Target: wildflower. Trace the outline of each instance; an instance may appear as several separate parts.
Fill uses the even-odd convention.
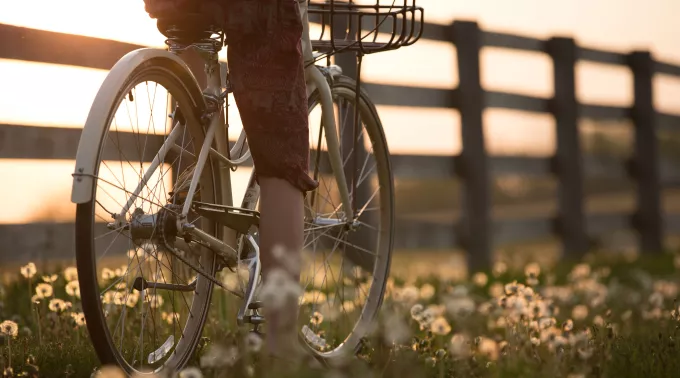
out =
[[[538,324],[540,329],[546,329],[550,328],[556,324],[556,322],[555,318],[549,317],[545,317],[538,320]]]
[[[28,279],[32,278],[37,272],[36,265],[32,262],[30,262],[26,265],[21,267],[20,269],[21,275]]]
[[[53,298],[49,303],[48,307],[51,311],[56,312],[62,312],[69,308],[71,304],[70,302],[66,302],[62,300],[57,298]]]
[[[255,333],[254,332],[250,332],[246,337],[245,343],[246,345],[247,350],[254,353],[258,353],[261,349],[263,342],[261,337]]]
[[[463,358],[467,357],[470,352],[469,340],[466,335],[460,334],[455,334],[452,338],[449,345],[449,349],[451,353],[454,357]]]
[[[497,277],[501,275],[507,271],[507,265],[503,262],[499,261],[494,264],[492,270],[494,276]]]
[[[117,277],[123,277],[127,271],[127,266],[123,266],[123,267],[115,269],[114,274]]]
[[[489,295],[494,298],[499,297],[503,294],[504,288],[502,284],[497,282],[496,282],[489,287]]]
[[[203,378],[203,376],[201,372],[198,368],[194,367],[189,367],[184,369],[180,372],[179,373],[178,377],[181,378]]]
[[[6,320],[1,323],[0,324],[0,333],[1,333],[7,336],[13,337],[17,337],[18,333],[18,325],[14,321],[8,320]]]
[[[77,268],[75,267],[67,267],[64,271],[63,273],[64,277],[67,282],[70,282],[78,280],[78,275]]]
[[[69,296],[74,297],[80,298],[81,296],[80,292],[79,281],[75,280],[73,280],[68,283],[65,288],[66,292]]]
[[[570,319],[568,319],[563,325],[563,327],[562,327],[565,332],[569,332],[573,330],[574,325],[572,320]]]
[[[521,284],[518,284],[516,280],[511,283],[509,283],[504,286],[504,291],[505,295],[512,295],[516,294],[520,290]]]
[[[132,308],[134,308],[138,302],[139,298],[139,292],[137,292],[136,291],[128,294],[126,298],[126,303],[127,307]]]
[[[164,302],[163,298],[159,295],[154,294],[150,294],[145,296],[145,302],[148,303],[151,308],[154,309],[158,308],[162,306]],[[119,304],[122,304],[122,300],[121,303]]]
[[[50,284],[56,281],[58,277],[57,273],[52,275],[42,276],[43,281],[46,283]]]
[[[444,317],[437,317],[430,325],[430,329],[434,334],[441,335],[446,335],[450,333],[451,331],[451,327],[447,321]]]
[[[529,264],[525,267],[525,274],[527,278],[535,278],[539,276],[541,270],[540,265],[534,262]]]
[[[180,317],[178,313],[175,312],[167,313],[164,310],[161,314],[161,318],[165,321],[170,325],[174,324],[175,321],[179,320]]]
[[[411,316],[414,320],[419,321],[424,310],[424,308],[422,304],[416,304],[414,305],[413,305],[410,311]]]
[[[605,324],[604,320],[600,315],[596,315],[593,319],[593,324],[594,324],[598,326],[602,326]]]
[[[72,318],[78,327],[83,326],[86,324],[85,316],[83,312],[77,312],[79,313],[72,312],[71,315]]]
[[[486,274],[482,272],[478,272],[473,275],[472,280],[474,284],[480,287],[482,287],[486,285],[488,281],[488,278]]]
[[[432,298],[434,296],[435,292],[435,288],[430,284],[424,284],[420,289],[420,293],[419,291],[420,298],[424,300],[428,300]]]
[[[493,361],[497,360],[499,356],[499,349],[498,345],[494,340],[484,337],[480,337],[477,348],[480,354],[481,354]]]
[[[403,288],[399,291],[400,293],[400,300],[398,301],[408,304],[413,303],[417,300],[419,296],[419,292],[417,288],[414,286],[408,286]]]
[[[34,294],[31,299],[31,302],[37,304],[41,303],[40,302],[40,298],[41,299],[43,298],[37,294]]]
[[[588,307],[580,304],[575,306],[572,310],[572,316],[576,321],[585,319],[588,315]]]
[[[323,321],[324,317],[323,316],[320,312],[316,311],[315,311],[310,318],[310,323],[315,326],[316,326],[320,325]]]
[[[584,263],[577,265],[573,267],[572,271],[569,274],[569,279],[573,281],[575,281],[583,278],[587,278],[591,273],[591,268],[588,264]]]
[[[53,286],[47,283],[41,283],[36,286],[36,295],[41,299],[47,298],[52,296],[53,294]]]
[[[539,338],[535,337],[531,336],[533,337],[530,337],[530,342],[535,346],[539,346],[541,342],[541,340]]]
[[[127,255],[129,259],[132,259],[136,257],[142,258],[144,256],[145,252],[146,251],[142,248],[138,249],[132,249],[128,250]]]
[[[114,271],[108,268],[103,268],[102,273],[102,279],[106,281],[115,278],[116,276]]]

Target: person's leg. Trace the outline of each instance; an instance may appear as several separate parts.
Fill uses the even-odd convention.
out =
[[[309,154],[309,139],[306,91],[300,42],[302,27],[295,0],[229,0],[231,18],[227,29],[229,66],[236,101],[248,139],[260,187],[260,248],[265,286],[276,269],[284,269],[295,283],[299,282],[299,267],[289,263],[298,261],[303,245],[303,194],[318,185],[307,174]],[[271,303],[264,303],[268,351],[275,355],[291,357],[297,349],[297,326],[298,298],[289,298],[285,305],[276,307]],[[276,247],[282,247],[283,256],[275,256]]]

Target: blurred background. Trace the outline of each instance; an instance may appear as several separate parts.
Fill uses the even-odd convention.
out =
[[[0,2],[0,199],[0,264],[13,266],[30,260],[73,259],[71,223],[76,209],[70,202],[72,160],[18,158],[7,152],[14,143],[11,128],[22,126],[77,129],[83,126],[93,99],[106,75],[107,70],[16,59],[18,42],[1,33],[17,33],[17,27],[98,38],[143,46],[164,47],[163,38],[144,10],[142,0],[109,2],[79,0],[49,1]],[[441,37],[454,20],[476,21],[482,30],[547,40],[554,36],[573,37],[579,46],[627,54],[634,50],[649,50],[657,61],[680,63],[679,26],[680,3],[670,0],[652,0],[642,3],[629,0],[567,1],[515,0],[484,0],[476,1],[418,0],[419,5],[425,8],[426,35],[413,46],[364,58],[362,78],[373,87],[390,149],[395,156],[406,155],[450,157],[462,153],[461,116],[457,108],[434,105],[407,106],[421,91],[399,91],[399,101],[390,100],[389,88],[413,87],[449,91],[459,86],[457,48]],[[444,170],[444,174],[422,177],[410,174],[396,175],[398,231],[396,260],[417,262],[410,269],[449,271],[451,275],[465,274],[465,256],[452,236],[462,211],[461,184],[454,173]],[[506,220],[491,248],[522,266],[527,259],[555,260],[561,249],[559,238],[530,230],[536,226],[519,220],[554,217],[557,210],[558,180],[550,175],[494,174],[489,185],[493,220]],[[486,153],[492,155],[548,158],[556,153],[556,122],[552,114],[500,108],[485,108],[482,116]],[[479,56],[481,86],[486,90],[543,98],[554,97],[553,60],[545,53],[482,46]],[[578,61],[575,67],[576,99],[581,103],[623,107],[633,106],[633,74],[627,66]],[[634,129],[629,119],[579,118],[579,135],[583,153],[599,158],[623,161],[633,153]],[[584,208],[587,213],[634,213],[636,183],[628,177],[589,177],[584,178]],[[661,202],[664,213],[680,212],[680,158],[680,133],[658,132],[663,187]],[[657,73],[653,78],[653,105],[658,113],[680,116],[680,77]],[[636,235],[625,224],[615,223],[598,234],[597,248],[634,254],[638,251]],[[46,44],[36,47],[27,43],[24,47],[33,56],[60,53]],[[249,171],[238,171],[236,196],[241,196]],[[231,116],[232,137],[237,137],[240,126],[236,112]],[[664,245],[674,249],[677,242],[670,231],[664,234]],[[514,221],[527,227],[511,228]]]

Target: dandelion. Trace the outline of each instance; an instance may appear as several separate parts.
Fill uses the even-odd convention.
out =
[[[539,346],[541,342],[542,341],[538,338],[533,336],[531,337],[530,338],[530,342],[535,346]]]
[[[573,330],[574,324],[572,320],[570,319],[568,319],[563,325],[562,329],[566,332],[569,332]]]
[[[101,275],[103,280],[107,281],[115,278],[116,276],[114,271],[108,268],[103,268]]]
[[[57,273],[52,275],[42,276],[42,280],[46,283],[50,284],[56,281],[58,277]]]
[[[416,304],[414,305],[413,305],[410,311],[411,316],[414,320],[419,321],[424,310],[424,308],[422,304]]]
[[[482,287],[486,285],[488,281],[488,278],[486,274],[482,272],[478,272],[473,275],[472,280],[474,284],[480,287]]]
[[[461,334],[454,334],[449,344],[449,350],[454,357],[463,358],[467,357],[470,353],[469,339],[465,335]]]
[[[79,281],[75,280],[74,281],[70,281],[66,286],[65,288],[66,292],[69,296],[79,298],[81,297],[80,290]]]
[[[33,262],[29,262],[27,265],[23,266],[20,268],[20,272],[22,276],[28,279],[31,279],[37,272],[36,266]]]
[[[503,295],[504,289],[503,285],[500,283],[496,282],[489,287],[489,295],[494,298],[499,297]]]
[[[77,268],[75,267],[67,267],[64,271],[63,273],[64,277],[67,282],[70,282],[78,280],[78,275]]]
[[[433,297],[435,293],[435,287],[430,284],[424,284],[420,289],[420,298],[427,301]]]
[[[414,286],[408,286],[399,290],[400,295],[400,299],[399,302],[402,302],[408,304],[413,303],[417,301],[419,297],[419,290]]]
[[[578,321],[578,320],[582,320],[586,318],[588,315],[588,307],[584,305],[580,304],[575,306],[572,310],[572,318],[573,318]]]
[[[507,265],[503,262],[499,261],[494,264],[492,270],[494,277],[498,277],[503,274],[507,271]]]
[[[316,311],[315,311],[310,318],[310,324],[316,326],[320,325],[323,321],[324,317],[323,316],[320,312]]]
[[[134,308],[138,302],[139,298],[139,292],[137,292],[136,291],[128,294],[126,298],[126,303],[127,307],[132,308]]]
[[[51,312],[59,313],[62,312],[71,307],[71,303],[70,302],[66,302],[62,300],[57,298],[52,298],[54,299],[51,299],[48,306]]]
[[[162,306],[164,302],[163,298],[159,295],[154,294],[150,294],[146,296],[145,297],[145,302],[149,304],[150,308],[154,309],[158,308]]]
[[[526,265],[524,270],[525,274],[525,276],[530,277],[537,277],[540,275],[541,269],[539,264],[534,262],[527,265]]]
[[[75,323],[78,327],[84,326],[86,323],[85,316],[83,312],[79,312],[77,313],[73,312],[72,311],[71,316]]]
[[[327,301],[327,295],[324,293],[320,291],[316,290],[311,290],[313,291],[306,292],[303,294],[302,299],[302,304],[321,304]]]
[[[18,327],[17,323],[14,322],[9,320],[7,320],[0,323],[0,333],[10,337],[17,337],[18,333]]]
[[[444,317],[437,317],[430,325],[430,329],[434,334],[441,335],[446,335],[450,333],[451,331],[451,327],[447,321]]]
[[[36,294],[40,300],[41,299],[42,299],[50,297],[53,295],[53,286],[47,283],[41,283],[36,286]]]
[[[263,343],[262,338],[258,335],[255,333],[251,332],[246,336],[245,343],[246,347],[250,352],[257,353],[260,351]]]
[[[175,312],[167,313],[164,310],[161,314],[161,318],[165,321],[170,325],[174,324],[175,321],[179,320],[179,314]]]
[[[497,360],[499,356],[499,349],[498,344],[494,340],[484,337],[480,337],[477,349],[480,354],[488,358],[493,361]]]
[[[356,306],[354,302],[350,301],[345,301],[342,303],[342,307],[343,309],[346,313],[350,313],[353,312],[356,308]]]
[[[504,291],[505,295],[512,295],[517,294],[520,289],[523,285],[517,283],[517,281],[513,281],[512,283],[509,283],[504,286]]]

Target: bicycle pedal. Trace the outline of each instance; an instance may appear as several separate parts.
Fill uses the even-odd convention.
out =
[[[249,323],[258,326],[256,325],[264,324],[266,319],[262,316],[258,315],[247,315],[249,316],[244,316],[244,321],[245,323]]]
[[[253,225],[259,225],[259,213],[260,212],[248,209],[200,202],[194,201],[192,204],[193,210],[200,215],[205,217],[213,221],[243,234],[247,234]]]
[[[254,301],[249,304],[248,309],[255,310],[260,309],[264,307],[263,303],[260,301]]]

